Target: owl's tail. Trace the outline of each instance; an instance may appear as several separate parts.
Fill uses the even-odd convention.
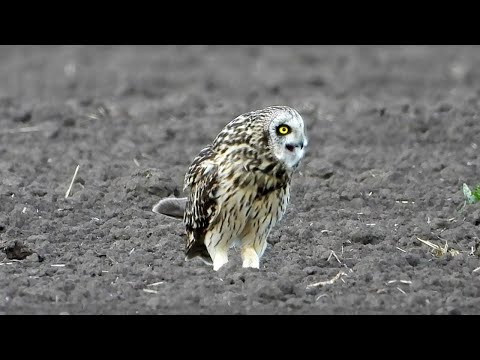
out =
[[[188,261],[194,258],[199,257],[202,261],[208,265],[213,265],[213,262],[211,257],[206,247],[203,243],[194,242],[191,246],[187,249],[185,257],[185,261]]]
[[[175,219],[183,220],[184,212],[186,207],[187,197],[182,198],[166,198],[162,199],[153,207],[152,211]]]

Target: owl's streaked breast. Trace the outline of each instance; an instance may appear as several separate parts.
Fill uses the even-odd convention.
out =
[[[260,166],[255,172],[250,169],[238,168],[232,173],[229,172],[229,167],[224,167],[227,174],[220,183],[216,195],[216,199],[220,209],[219,218],[219,231],[223,231],[241,232],[244,226],[251,221],[258,219],[259,224],[264,222],[268,223],[268,229],[274,226],[283,217],[290,199],[290,178],[285,174],[279,178],[271,174],[267,174],[262,171]]]

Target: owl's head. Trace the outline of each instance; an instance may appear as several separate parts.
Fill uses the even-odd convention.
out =
[[[288,170],[295,170],[299,164],[305,153],[305,149],[308,144],[303,119],[297,111],[287,106],[273,106],[268,108],[264,109],[269,114],[264,129],[267,134],[270,149],[274,157],[283,164]]]

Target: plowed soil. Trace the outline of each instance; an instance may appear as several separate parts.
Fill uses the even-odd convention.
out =
[[[480,47],[397,46],[1,46],[0,59],[0,314],[480,314],[479,204],[465,204],[462,183],[474,187],[480,180]],[[288,105],[297,109],[305,121],[310,142],[307,154],[293,181],[291,204],[282,222],[271,232],[260,270],[242,268],[239,254],[232,250],[229,263],[217,272],[199,260],[184,261],[184,229],[181,222],[151,212],[153,205],[164,196],[182,196],[183,177],[195,155],[235,116],[271,105]],[[432,242],[448,251],[435,253],[419,239]],[[78,164],[78,172],[67,197],[67,191]]]

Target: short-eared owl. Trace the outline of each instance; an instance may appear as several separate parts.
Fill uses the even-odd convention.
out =
[[[163,199],[154,207],[153,211],[176,218],[183,218],[187,233],[186,260],[199,257],[205,262],[213,265],[213,269],[217,270],[228,261],[228,249],[233,245],[239,246],[244,267],[259,268],[259,263],[267,245],[267,238],[271,230],[284,214],[290,199],[290,188],[292,176],[304,155],[307,140],[303,119],[296,110],[286,106],[272,106],[267,108],[243,114],[234,119],[224,127],[211,144],[204,148],[193,161],[185,176],[184,190],[189,192],[188,198],[171,198]]]

